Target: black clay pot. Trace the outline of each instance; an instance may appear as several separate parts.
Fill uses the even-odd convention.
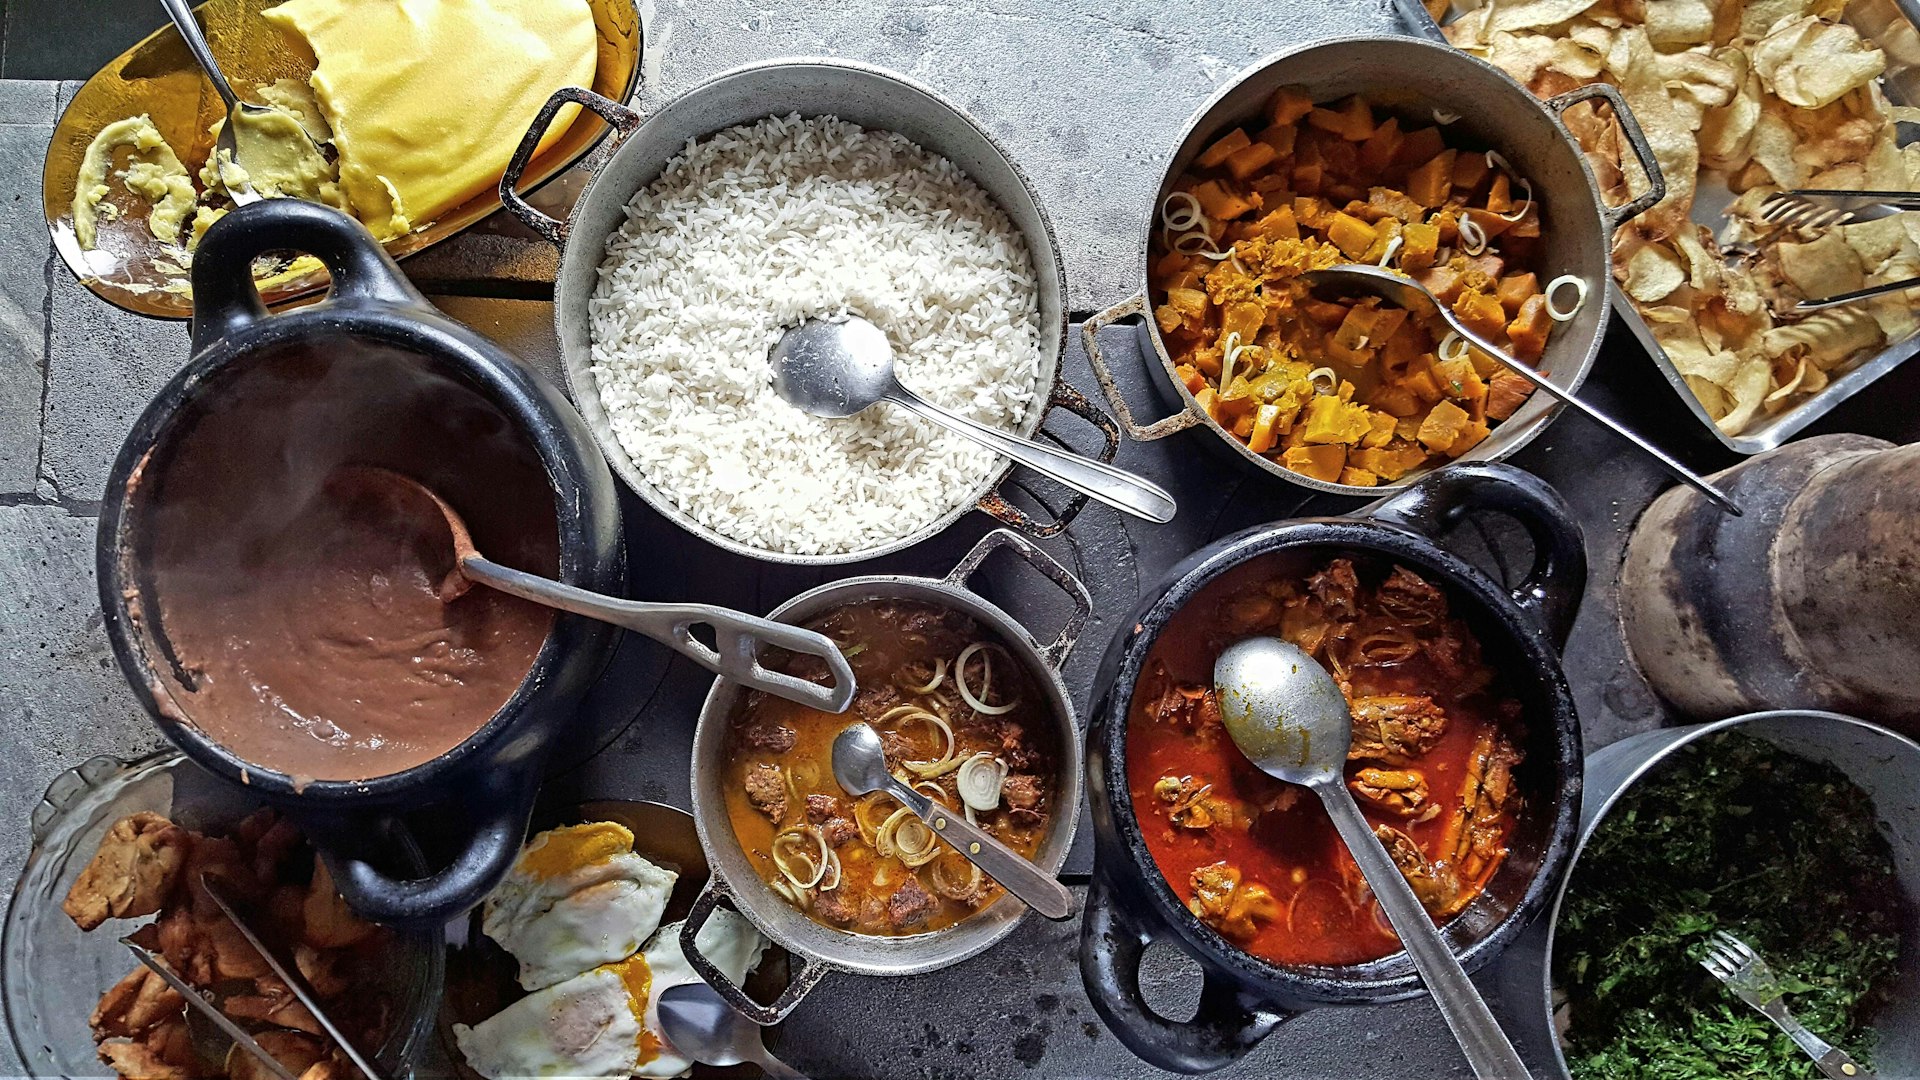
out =
[[[438,922],[475,904],[504,876],[521,843],[548,752],[573,718],[578,700],[604,669],[615,645],[615,628],[577,615],[557,615],[528,675],[505,704],[456,747],[420,765],[364,780],[301,780],[241,759],[193,726],[176,697],[164,637],[145,617],[142,535],[171,451],[233,377],[298,350],[303,357],[355,357],[362,375],[371,354],[466,392],[532,450],[551,488],[558,529],[558,578],[600,592],[618,591],[625,573],[619,507],[610,472],[581,419],[557,388],[484,339],[433,311],[361,224],[329,208],[290,200],[270,200],[238,209],[211,227],[198,249],[192,272],[196,301],[191,360],[151,401],[120,450],[105,493],[98,535],[98,575],[106,628],[124,673],[164,734],[196,763],[277,806],[303,826],[326,857],[341,895],[362,915],[387,923]],[[460,822],[467,840],[447,865],[421,878],[391,877],[390,815],[431,805]],[[331,293],[318,304],[270,316],[254,287],[250,266],[256,257],[272,251],[301,251],[321,259],[333,279]],[[380,383],[335,377],[335,390],[366,395],[368,408],[382,405]],[[360,405],[349,397],[341,407],[356,416]]]
[[[1459,463],[1376,505],[1366,517],[1292,520],[1242,531],[1194,553],[1148,594],[1103,658],[1088,745],[1091,804],[1096,834],[1096,866],[1085,909],[1080,964],[1090,997],[1107,1026],[1137,1055],[1162,1068],[1191,1073],[1213,1070],[1242,1056],[1293,1014],[1318,1006],[1386,1002],[1425,992],[1404,951],[1357,965],[1284,967],[1248,955],[1191,914],[1162,877],[1145,845],[1126,781],[1126,738],[1132,691],[1156,639],[1173,615],[1222,573],[1260,556],[1296,561],[1302,574],[1343,553],[1407,566],[1446,589],[1454,612],[1464,618],[1524,711],[1526,759],[1514,775],[1525,802],[1506,860],[1484,892],[1445,928],[1445,937],[1469,972],[1493,959],[1542,908],[1567,863],[1579,807],[1582,756],[1576,710],[1558,658],[1585,584],[1582,534],[1556,492],[1537,478],[1506,465]],[[1502,511],[1525,525],[1537,558],[1525,581],[1509,593],[1433,540],[1464,513]],[[1197,1013],[1190,1021],[1172,1021],[1151,1011],[1137,981],[1142,954],[1156,940],[1166,940],[1201,962],[1206,978]]]

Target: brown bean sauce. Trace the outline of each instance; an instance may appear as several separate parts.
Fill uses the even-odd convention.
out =
[[[861,688],[847,714],[833,714],[753,691],[736,716],[722,775],[728,813],[737,837],[760,877],[821,924],[859,934],[900,935],[944,930],[996,902],[1003,890],[906,813],[890,830],[885,824],[902,806],[883,793],[853,799],[838,786],[831,772],[832,739],[848,725],[862,719],[880,731],[892,772],[950,808],[961,809],[954,764],[987,753],[1008,766],[996,808],[975,813],[979,825],[1026,857],[1034,857],[1057,812],[1058,739],[1043,691],[992,632],[970,617],[932,603],[890,599],[861,601],[834,608],[806,625],[840,642]],[[975,644],[966,662],[965,679],[976,700],[989,707],[1014,706],[1001,715],[982,715],[966,703],[955,684],[956,659]],[[772,665],[793,675],[824,680],[824,667],[813,657],[792,657]],[[953,729],[955,746],[949,756],[945,736],[916,709],[939,715]],[[830,853],[822,880],[809,884],[823,844]],[[920,863],[921,835],[933,846],[931,859]],[[882,832],[904,841],[883,854]],[[783,860],[801,881],[795,882],[779,868]]]

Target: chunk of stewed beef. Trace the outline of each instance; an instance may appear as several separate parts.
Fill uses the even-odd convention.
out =
[[[917,878],[909,877],[890,897],[887,907],[887,919],[894,929],[901,930],[916,926],[925,921],[937,905],[937,900],[920,885]]]
[[[783,754],[792,749],[797,739],[797,732],[790,727],[769,721],[758,721],[739,728],[736,736],[740,746],[747,751],[777,755]]]
[[[1027,774],[1015,774],[1007,777],[1003,782],[1002,790],[1004,799],[1010,808],[1021,810],[1035,811],[1040,809],[1045,795],[1044,783],[1039,776]]]
[[[838,926],[846,926],[854,922],[858,914],[856,907],[839,888],[824,890],[816,894],[813,904],[813,913],[828,923]]]
[[[782,770],[777,766],[763,763],[752,766],[746,774],[744,786],[750,804],[776,824],[785,819],[787,807],[787,787]]]

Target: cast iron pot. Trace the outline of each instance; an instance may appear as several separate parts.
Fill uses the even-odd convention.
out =
[[[554,493],[560,580],[595,591],[618,591],[625,575],[619,509],[612,477],[581,420],[557,388],[484,339],[433,311],[361,223],[328,208],[287,198],[238,208],[210,228],[194,259],[193,357],[144,410],[119,452],[104,496],[97,543],[98,578],[106,629],[125,675],[165,735],[198,764],[280,808],[304,827],[326,858],[342,896],[362,915],[380,922],[439,922],[479,901],[507,871],[520,846],[548,751],[612,654],[616,628],[577,615],[559,614],[521,687],[491,718],[476,718],[476,732],[441,757],[397,773],[355,781],[305,780],[241,759],[193,726],[152,621],[141,617],[146,582],[137,560],[150,489],[201,401],[218,392],[226,375],[289,350],[322,346],[381,349],[460,384],[497,408],[536,452]],[[423,878],[396,878],[382,871],[387,815],[433,804],[465,819],[467,839],[450,864]],[[309,253],[323,261],[334,282],[324,302],[269,316],[248,269],[255,256],[278,249]]]
[[[1153,644],[1171,616],[1220,575],[1257,557],[1274,556],[1303,575],[1333,556],[1354,555],[1407,566],[1446,590],[1453,611],[1464,618],[1524,711],[1526,759],[1514,774],[1525,801],[1505,862],[1480,896],[1444,928],[1443,935],[1469,972],[1485,964],[1521,932],[1550,896],[1570,853],[1581,788],[1581,743],[1574,703],[1558,658],[1585,584],[1582,534],[1556,491],[1535,477],[1506,465],[1473,463],[1453,466],[1372,507],[1365,517],[1300,519],[1254,528],[1220,539],[1177,565],[1146,597],[1104,656],[1088,745],[1091,808],[1096,832],[1096,865],[1086,904],[1079,961],[1088,992],[1103,1020],[1132,1052],[1160,1067],[1194,1074],[1217,1068],[1246,1053],[1291,1015],[1321,1005],[1376,1003],[1413,997],[1425,991],[1404,951],[1354,966],[1280,966],[1246,954],[1189,912],[1160,874],[1144,841],[1127,783],[1126,740],[1132,693]],[[1462,515],[1480,511],[1504,511],[1526,527],[1536,558],[1525,580],[1509,591],[1436,543],[1435,538]],[[1139,966],[1147,945],[1166,940],[1199,961],[1206,975],[1197,1014],[1187,1022],[1169,1020],[1153,1012],[1139,987]]]
[[[1339,38],[1264,58],[1235,77],[1197,110],[1169,156],[1153,201],[1145,210],[1138,232],[1138,292],[1084,322],[1082,334],[1094,372],[1123,427],[1138,441],[1156,440],[1190,428],[1206,428],[1204,442],[1277,478],[1318,491],[1368,497],[1403,488],[1422,474],[1368,488],[1323,481],[1289,470],[1250,449],[1204,413],[1181,379],[1152,313],[1155,291],[1149,278],[1150,242],[1160,226],[1161,206],[1192,162],[1225,130],[1258,115],[1267,98],[1280,86],[1301,85],[1320,103],[1359,93],[1407,122],[1447,109],[1461,115],[1445,128],[1449,140],[1495,148],[1529,181],[1542,214],[1543,242],[1537,269],[1543,282],[1570,273],[1589,283],[1592,293],[1570,321],[1557,324],[1538,367],[1569,394],[1578,390],[1594,362],[1608,323],[1609,300],[1615,295],[1610,254],[1612,237],[1621,227],[1664,197],[1666,186],[1650,147],[1620,94],[1606,83],[1591,83],[1543,102],[1497,67],[1451,47],[1401,36]],[[1649,189],[1619,208],[1605,206],[1587,160],[1559,117],[1568,109],[1585,101],[1606,102],[1649,181]],[[1137,421],[1121,393],[1101,349],[1097,331],[1111,323],[1138,316],[1137,340],[1160,396],[1176,413],[1152,422]],[[1545,393],[1536,393],[1461,460],[1500,460],[1517,451],[1539,434],[1560,410]]]

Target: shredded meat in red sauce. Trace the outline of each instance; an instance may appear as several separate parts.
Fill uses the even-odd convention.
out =
[[[1356,720],[1346,779],[1381,838],[1435,920],[1443,922],[1469,905],[1500,868],[1521,798],[1513,773],[1522,761],[1519,703],[1502,695],[1469,627],[1450,611],[1446,592],[1405,566],[1372,566],[1337,557],[1302,575],[1283,571],[1278,557],[1251,561],[1210,584],[1162,629],[1134,692],[1126,749],[1130,797],[1156,864],[1195,915],[1251,953],[1281,964],[1348,964],[1384,956],[1399,946],[1317,801],[1255,770],[1226,736],[1210,684],[1212,663],[1226,646],[1250,636],[1275,635],[1301,646],[1331,672],[1348,698]]]

